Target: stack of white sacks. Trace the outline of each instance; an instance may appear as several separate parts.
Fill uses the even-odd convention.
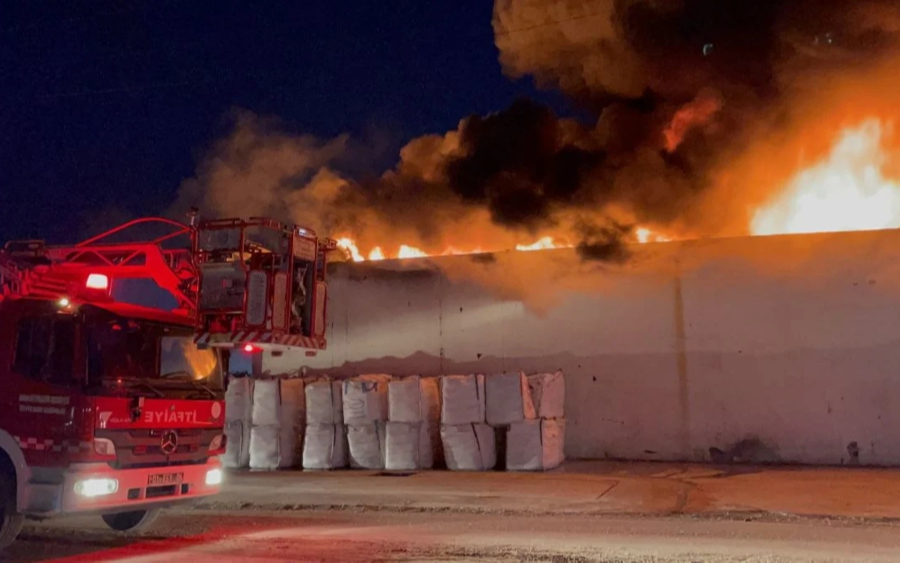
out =
[[[249,450],[249,468],[257,470],[272,470],[299,466],[305,416],[304,380],[299,378],[288,379],[260,379],[253,383],[250,443]]]
[[[562,372],[538,374],[453,375],[436,378],[413,376],[394,379],[387,375],[364,375],[338,382],[327,378],[309,381],[299,378],[266,379],[232,378],[226,394],[226,422],[227,450],[221,457],[224,467],[269,470],[301,466],[312,471],[350,467],[367,469],[408,470],[431,469],[445,463],[450,470],[481,471],[495,469],[500,455],[507,471],[550,470],[564,461],[564,414],[565,386]],[[498,433],[503,439],[498,449]]]
[[[487,421],[494,426],[506,429],[505,469],[512,471],[548,470],[558,466],[564,461],[564,440],[565,432],[564,409],[565,391],[563,373],[559,371],[553,373],[527,375],[521,374],[507,374],[489,378],[486,391]]]
[[[441,440],[447,467],[452,470],[483,471],[493,469],[497,463],[496,440],[494,429],[486,423],[485,377],[481,374],[442,376],[441,381]]]
[[[220,460],[225,468],[244,468],[248,466],[250,457],[251,424],[253,381],[250,377],[242,377],[238,378],[230,377],[226,395],[225,426],[224,431],[226,438],[226,452],[220,456]]]
[[[389,470],[406,470],[429,469],[440,463],[440,387],[437,378],[423,378],[415,375],[409,377],[393,380],[388,383],[388,421],[386,425],[386,439],[385,468]]]
[[[345,431],[342,402],[342,386],[340,382],[324,379],[308,383],[305,390],[306,404],[306,422],[302,462],[304,469],[316,470],[339,469],[347,466],[347,439]]]
[[[384,469],[386,450],[386,422],[388,418],[388,384],[391,379],[391,375],[363,375],[343,381],[343,416],[347,431],[350,467],[365,469]]]

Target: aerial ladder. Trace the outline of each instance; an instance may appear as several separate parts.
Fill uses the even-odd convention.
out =
[[[195,340],[199,347],[232,348],[257,347],[323,350],[327,347],[327,255],[338,248],[335,239],[319,238],[313,230],[265,218],[201,219],[192,211],[189,225],[163,218],[139,218],[72,246],[49,247],[41,240],[14,241],[6,244],[0,255],[0,299],[23,297],[112,301],[111,280],[150,278],[177,301],[173,312],[192,317],[195,328]],[[139,229],[166,227],[169,232],[136,242],[125,235]]]

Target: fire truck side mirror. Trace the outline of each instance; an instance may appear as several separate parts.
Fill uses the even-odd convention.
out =
[[[231,351],[227,349],[220,349],[220,358],[222,370],[225,373],[231,372],[230,371]]]
[[[227,349],[220,349],[218,353],[220,357],[222,380],[223,390],[227,391],[230,380],[230,371],[231,351]]]

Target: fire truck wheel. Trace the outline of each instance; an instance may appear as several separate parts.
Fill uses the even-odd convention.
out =
[[[101,515],[104,522],[111,528],[118,531],[137,531],[145,528],[151,525],[156,519],[161,509],[150,509]]]
[[[24,516],[17,512],[16,499],[17,497],[14,482],[7,474],[0,472],[0,550],[12,544],[21,529],[24,520]]]

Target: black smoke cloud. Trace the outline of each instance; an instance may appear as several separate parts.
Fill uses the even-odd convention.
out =
[[[797,110],[843,77],[897,57],[900,43],[900,4],[892,0],[762,0],[751,2],[720,0],[567,0],[496,0],[493,25],[504,71],[513,78],[531,76],[539,86],[563,90],[573,101],[597,116],[590,137],[593,155],[605,155],[579,174],[580,187],[570,191],[572,205],[624,205],[634,220],[690,235],[714,234],[715,225],[746,225],[746,215],[711,219],[704,197],[718,187],[731,162],[755,146],[769,141],[796,124]],[[729,197],[735,201],[749,196],[731,184]],[[754,203],[749,199],[732,207],[743,212]]]
[[[560,2],[553,0],[496,0],[494,22],[501,62],[508,73],[517,77],[531,75],[543,86],[560,88],[574,98],[600,110],[612,103],[641,101],[647,109],[666,103],[684,104],[705,88],[717,89],[732,102],[777,100],[791,84],[821,72],[846,70],[847,64],[866,63],[886,54],[896,54],[900,7],[892,0],[759,0],[751,2],[736,0],[592,0]]]
[[[622,219],[654,224],[666,224],[678,217],[681,203],[699,190],[697,178],[703,173],[686,155],[667,153],[659,143],[659,129],[648,126],[650,118],[636,110],[607,114],[603,125],[614,130],[614,142],[604,143],[597,131],[574,121],[560,120],[550,109],[529,100],[519,99],[508,109],[485,117],[473,116],[464,121],[459,130],[459,153],[447,160],[444,176],[450,191],[468,205],[486,208],[495,224],[511,229],[522,229],[535,235],[556,229],[565,223],[566,239],[583,242],[586,249],[609,247],[609,252],[584,252],[583,257],[597,259],[625,257],[624,244],[633,238],[633,229],[619,224]]]
[[[847,73],[874,66],[897,55],[900,30],[900,6],[893,0],[760,0],[753,2],[718,0],[496,0],[493,21],[500,62],[509,77],[530,77],[541,87],[561,90],[592,119],[561,118],[536,102],[520,100],[493,115],[464,117],[456,131],[414,139],[402,150],[396,167],[375,178],[358,179],[341,172],[339,162],[346,159],[347,138],[324,141],[286,134],[268,120],[239,112],[232,135],[211,149],[195,178],[185,183],[181,204],[199,203],[216,215],[256,213],[280,216],[336,236],[351,236],[364,250],[381,245],[389,256],[401,242],[437,253],[450,246],[461,250],[506,248],[548,235],[577,246],[585,259],[622,262],[627,256],[623,243],[635,240],[637,225],[677,236],[714,235],[728,229],[747,229],[746,209],[753,201],[739,180],[724,181],[733,160],[796,124],[798,110]],[[730,204],[710,211],[708,193],[716,192]]]
[[[508,110],[486,117],[472,116],[460,128],[460,155],[449,159],[446,169],[450,189],[468,203],[488,206],[491,218],[498,224],[512,228],[525,227],[537,232],[542,227],[553,226],[554,210],[576,204],[586,177],[602,165],[606,155],[600,150],[586,150],[562,139],[559,120],[549,109],[528,100],[519,99]]]

